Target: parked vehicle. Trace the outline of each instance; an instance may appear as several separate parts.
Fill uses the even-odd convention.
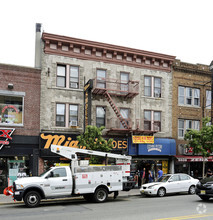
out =
[[[199,181],[196,186],[196,193],[202,200],[207,201],[211,198],[213,198],[213,176],[209,177],[207,177]]]
[[[166,194],[175,193],[187,192],[190,194],[195,194],[195,187],[199,180],[192,177],[186,174],[182,174],[181,173],[177,174],[171,174],[163,175],[163,176],[159,178],[157,182],[147,183],[149,184],[143,184],[140,189],[140,193],[143,195],[156,195],[160,197],[162,197],[166,195]]]
[[[109,193],[114,193],[114,198],[116,198],[120,190],[127,191],[134,187],[134,181],[127,181],[130,174],[130,165],[131,157],[123,155],[109,153],[82,149],[52,145],[51,147],[51,151],[67,158],[71,159],[71,167],[67,166],[61,167],[53,167],[49,170],[38,177],[28,177],[19,179],[14,182],[13,189],[13,195],[15,200],[19,201],[24,200],[25,205],[28,207],[35,207],[39,205],[41,199],[58,198],[76,196],[83,196],[86,200],[100,203],[106,201]],[[106,166],[89,166],[89,161],[83,160],[78,162],[77,153],[95,155],[112,158],[116,158],[116,165]],[[6,194],[9,193],[6,189]]]

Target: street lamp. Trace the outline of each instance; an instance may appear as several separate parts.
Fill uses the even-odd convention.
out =
[[[211,125],[213,125],[213,60],[210,64],[209,68],[211,72]]]

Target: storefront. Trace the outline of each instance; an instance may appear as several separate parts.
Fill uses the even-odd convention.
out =
[[[39,143],[40,149],[40,157],[42,160],[39,164],[39,173],[41,173],[50,167],[60,163],[65,164],[71,162],[65,158],[61,157],[60,156],[53,153],[52,153],[50,148],[52,144],[55,145],[71,147],[78,147],[77,134],[65,134],[55,133],[57,134],[49,133],[41,133],[40,136],[40,145]],[[113,147],[112,152],[115,153],[119,153],[126,154],[128,153],[127,148],[127,139],[123,138],[107,137],[103,137],[106,139],[112,138],[113,140]]]
[[[175,165],[175,172],[187,173],[188,174],[196,178],[202,178],[203,161],[205,160],[205,170],[206,172],[209,167],[212,171],[213,169],[213,156],[211,156],[207,158],[204,159],[202,156],[184,155],[178,155],[176,156]]]
[[[2,193],[4,188],[8,186],[13,184],[13,181],[19,178],[27,176],[38,175],[38,159],[39,153],[38,148],[39,144],[39,140],[38,136],[20,136],[16,135],[15,136],[16,132],[14,128],[0,128],[0,193]]]
[[[163,173],[174,173],[174,157],[176,154],[176,143],[174,139],[156,138],[154,139],[154,143],[138,144],[134,144],[131,137],[128,140],[128,154],[132,156],[133,157],[132,164],[132,174],[137,171],[141,172],[145,167],[147,171],[151,169],[155,176],[157,175],[157,168],[158,168],[162,169]]]

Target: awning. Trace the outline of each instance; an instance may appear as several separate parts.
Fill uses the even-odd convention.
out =
[[[174,156],[177,158],[178,162],[203,162],[204,160],[205,159],[201,156],[192,156],[178,155],[179,156]],[[207,162],[213,162],[213,156],[209,156],[211,157],[205,158],[206,163]]]

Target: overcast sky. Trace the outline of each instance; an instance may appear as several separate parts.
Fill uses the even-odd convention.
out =
[[[41,23],[45,32],[89,40],[107,43],[176,56],[176,58],[184,62],[206,64],[208,66],[213,59],[213,0],[1,0],[0,6],[1,10],[0,15],[0,63],[11,64],[34,67],[35,29],[35,23]]]

